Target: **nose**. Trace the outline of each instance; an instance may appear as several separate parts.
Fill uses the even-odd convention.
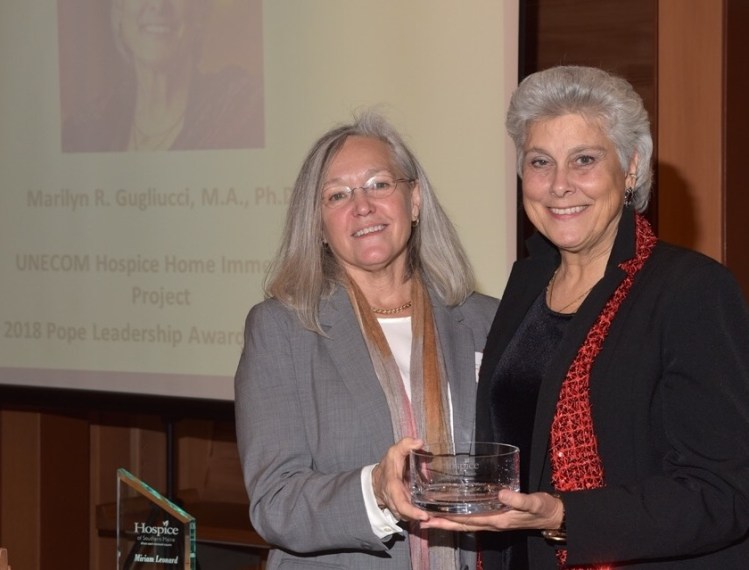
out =
[[[556,197],[563,197],[567,194],[573,191],[572,186],[569,180],[569,174],[566,168],[561,167],[557,167],[554,172],[553,178],[551,181],[550,193]]]
[[[354,212],[358,215],[366,215],[373,211],[373,201],[363,188],[357,188],[352,191],[351,199],[354,206]]]
[[[148,10],[149,8],[161,12],[165,11],[166,8],[173,8],[171,0],[148,0],[146,7]]]

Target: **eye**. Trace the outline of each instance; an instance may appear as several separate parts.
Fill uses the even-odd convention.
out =
[[[544,157],[532,157],[529,161],[529,165],[534,168],[542,168],[549,165],[551,162]]]
[[[388,179],[379,179],[371,181],[368,185],[369,190],[381,191],[385,192],[391,189],[394,183]]]
[[[595,156],[587,155],[580,155],[575,158],[575,163],[580,166],[587,166],[593,164],[596,160]]]
[[[324,201],[331,203],[335,203],[347,199],[351,191],[346,187],[335,187],[327,190],[324,195]]]

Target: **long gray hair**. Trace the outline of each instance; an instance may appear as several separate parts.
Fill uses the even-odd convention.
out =
[[[405,178],[418,180],[421,196],[419,223],[412,230],[407,246],[407,280],[417,271],[447,305],[459,305],[473,292],[475,285],[474,274],[454,228],[438,201],[422,167],[396,130],[380,115],[367,110],[355,117],[353,122],[332,129],[315,142],[305,159],[297,178],[291,195],[281,244],[265,280],[265,293],[267,297],[273,297],[295,310],[305,328],[322,333],[318,317],[319,302],[330,293],[341,280],[341,270],[329,248],[324,246],[321,213],[321,189],[329,165],[348,137],[353,136],[371,137],[385,142],[391,151],[393,160]]]
[[[506,128],[516,147],[518,173],[522,178],[522,167],[524,159],[524,145],[531,124],[539,120],[549,119],[572,113],[599,120],[604,132],[616,148],[619,159],[626,176],[631,159],[637,153],[638,161],[633,199],[633,206],[637,212],[643,212],[648,206],[652,182],[651,164],[653,145],[648,116],[641,99],[629,82],[597,68],[576,66],[558,66],[534,73],[523,80],[512,96],[506,119]]]

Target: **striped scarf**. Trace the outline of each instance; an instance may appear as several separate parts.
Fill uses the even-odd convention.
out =
[[[374,368],[388,403],[395,442],[406,436],[419,438],[427,442],[452,442],[449,420],[447,377],[434,323],[429,295],[420,278],[413,276],[411,285],[412,303],[412,339],[410,369],[411,402],[405,389],[403,380],[385,336],[364,295],[352,279],[348,280],[347,289],[359,321]],[[413,570],[450,570],[458,567],[454,535],[445,531],[420,529],[418,523],[413,522],[409,524],[409,541]]]

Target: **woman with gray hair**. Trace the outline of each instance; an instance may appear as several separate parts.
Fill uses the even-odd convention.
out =
[[[453,227],[438,202],[425,172],[395,130],[379,115],[365,112],[351,124],[332,129],[318,140],[307,155],[293,189],[282,242],[266,283],[267,299],[250,310],[245,329],[245,344],[236,376],[236,417],[238,442],[250,504],[251,522],[272,546],[268,569],[317,566],[353,569],[451,569],[474,564],[468,538],[442,531],[422,532],[418,523],[428,515],[410,504],[403,480],[406,456],[425,441],[448,441],[472,438],[478,363],[498,301],[474,292],[473,273]]]
[[[749,553],[749,310],[737,284],[726,268],[703,255],[659,241],[642,214],[650,193],[652,142],[646,110],[629,82],[598,69],[565,65],[536,73],[523,80],[512,98],[505,124],[516,145],[524,208],[537,231],[528,243],[530,256],[514,265],[487,343],[478,385],[477,438],[512,443],[521,448],[521,492],[501,491],[500,500],[510,508],[493,515],[432,519],[421,526],[445,529],[506,531],[489,533],[481,554],[484,569],[625,568],[746,569]]]

